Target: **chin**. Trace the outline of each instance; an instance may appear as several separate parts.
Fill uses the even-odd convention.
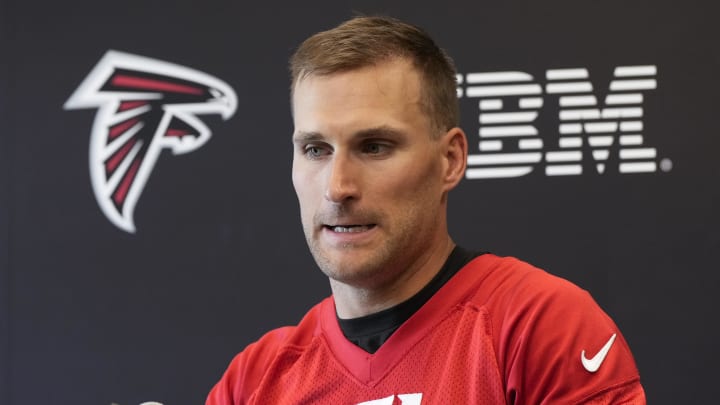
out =
[[[330,278],[336,281],[346,284],[356,286],[366,285],[377,279],[379,275],[385,272],[383,266],[374,258],[369,258],[365,255],[342,254],[343,257],[337,257],[339,255],[334,255],[335,257],[329,257],[325,256],[321,257],[315,256],[316,261],[323,273]]]

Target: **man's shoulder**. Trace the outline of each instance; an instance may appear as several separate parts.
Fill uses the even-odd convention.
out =
[[[545,322],[553,322],[567,320],[566,315],[569,311],[586,314],[581,320],[588,320],[600,324],[612,322],[587,291],[567,280],[549,273],[531,264],[513,257],[501,257],[486,253],[468,264],[459,275],[456,285],[466,289],[466,301],[476,307],[483,308],[490,316],[497,327],[523,319],[537,326]]]
[[[219,383],[215,386],[208,399],[208,403],[227,403],[223,398],[243,398],[248,392],[249,387],[254,387],[260,382],[270,365],[282,359],[300,355],[306,347],[312,344],[318,332],[321,319],[323,305],[333,305],[331,299],[327,298],[311,308],[297,325],[278,327],[267,332],[257,340],[247,346],[234,357]]]
[[[590,399],[599,403],[615,403],[615,399],[625,395],[628,403],[644,403],[638,372],[628,345],[617,326],[586,291],[572,283],[516,258],[485,254],[470,262],[458,275],[466,278],[456,285],[470,285],[469,280],[476,280],[468,290],[468,302],[488,315],[491,325],[489,329],[493,339],[498,365],[507,374],[506,389],[514,392],[520,403],[542,403],[544,398],[550,403],[577,403]]]
[[[492,299],[535,300],[539,297],[566,297],[571,299],[588,296],[587,292],[571,282],[567,280],[549,273],[543,269],[515,257],[504,257],[486,253],[469,262],[462,270],[461,277],[466,279],[460,281],[465,285],[472,286],[475,292],[473,299],[481,301]]]
[[[293,350],[297,350],[309,345],[319,332],[322,315],[322,310],[325,305],[333,305],[331,298],[326,298],[312,307],[303,317],[299,323],[295,325],[284,326],[273,329],[267,332],[256,341],[247,346],[241,354],[248,352],[247,354],[257,354],[261,352],[272,354],[286,349]]]

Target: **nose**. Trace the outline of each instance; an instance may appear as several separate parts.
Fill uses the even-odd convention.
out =
[[[358,178],[359,174],[356,164],[351,157],[341,154],[336,153],[328,166],[327,180],[325,188],[325,199],[334,203],[341,203],[351,199],[357,199],[359,196]]]

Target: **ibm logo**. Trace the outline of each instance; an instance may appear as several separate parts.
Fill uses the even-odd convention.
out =
[[[458,75],[458,96],[470,99],[479,99],[479,154],[469,154],[466,175],[467,179],[507,178],[527,175],[540,166],[544,166],[545,176],[579,175],[583,173],[583,162],[591,158],[597,173],[604,174],[609,163],[616,163],[618,173],[639,173],[656,172],[658,168],[657,149],[646,145],[643,133],[643,101],[649,91],[656,89],[656,65],[616,67],[604,103],[599,104],[586,68],[558,69],[546,70],[546,85],[538,84],[530,74],[518,71],[487,72]],[[548,144],[540,137],[535,122],[545,101],[543,94],[559,97],[559,122],[557,143]],[[672,164],[668,158],[660,161],[660,168],[665,171],[671,170]]]

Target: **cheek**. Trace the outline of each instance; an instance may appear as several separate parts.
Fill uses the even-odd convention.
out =
[[[308,171],[306,166],[296,157],[293,161],[292,170],[292,182],[297,196],[301,203],[302,203],[304,196],[308,194],[311,183],[308,179]]]
[[[402,176],[402,180],[384,181],[382,189],[376,190],[379,192],[375,201],[380,204],[381,209],[391,221],[398,223],[405,223],[404,227],[411,227],[418,224],[425,217],[434,210],[431,194],[433,192],[428,186],[428,178]]]
[[[293,153],[293,158],[291,172],[291,177],[294,188],[299,197],[300,185],[300,178],[301,166],[298,161],[297,153]]]
[[[301,201],[302,185],[299,180],[299,178],[297,172],[293,168],[292,175],[292,182],[294,190],[299,201]]]
[[[316,205],[313,201],[317,192],[316,188],[318,187],[312,179],[312,178],[308,176],[306,171],[302,169],[302,165],[293,164],[292,179],[294,189],[300,206],[301,216],[304,219],[307,215],[312,215],[311,211],[312,207]]]
[[[399,174],[395,176],[385,176],[389,180],[385,187],[387,192],[391,195],[395,195],[399,198],[416,203],[425,200],[433,200],[437,193],[438,197],[442,192],[441,187],[442,183],[438,164],[429,159],[425,160],[418,158],[398,172]]]

